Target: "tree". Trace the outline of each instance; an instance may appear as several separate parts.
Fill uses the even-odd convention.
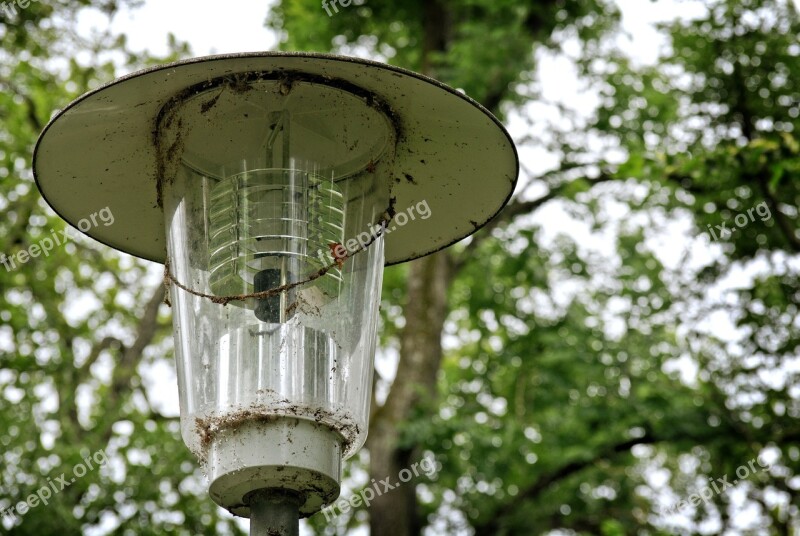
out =
[[[545,146],[559,161],[544,172],[523,151],[523,186],[503,213],[471,239],[449,250],[386,271],[384,290],[382,347],[400,356],[395,378],[377,378],[368,449],[348,465],[348,482],[356,486],[396,476],[426,455],[440,463],[436,476],[417,478],[332,523],[317,515],[309,523],[317,533],[345,532],[368,521],[374,534],[462,533],[525,534],[564,531],[591,534],[797,533],[798,526],[798,290],[798,89],[798,16],[788,0],[707,0],[705,14],[663,24],[669,45],[656,66],[637,64],[619,50],[620,16],[611,0],[506,0],[358,2],[329,15],[315,0],[282,0],[270,11],[269,24],[283,35],[282,48],[364,54],[429,74],[463,90],[504,119],[528,122],[520,147]],[[81,533],[95,529],[130,534],[205,534],[241,532],[231,518],[212,506],[195,462],[183,446],[176,415],[162,414],[150,396],[154,377],[171,355],[169,320],[157,269],[80,238],[24,262],[16,255],[66,227],[42,202],[29,171],[34,142],[52,110],[125,70],[184,56],[189,49],[173,40],[170,58],[138,57],[127,52],[125,40],[105,33],[88,42],[74,33],[76,14],[91,7],[113,14],[119,2],[64,1],[0,13],[3,53],[0,57],[0,205],[7,217],[0,221],[0,252],[15,259],[15,268],[0,267],[0,435],[4,463],[0,473],[0,509],[9,508],[88,459],[100,466],[21,517],[1,520],[11,534]],[[565,57],[600,104],[589,118],[543,98],[537,68],[546,56]],[[754,513],[748,526],[739,514],[747,507]],[[102,450],[108,463],[90,458]],[[548,109],[559,119],[546,123]]]
[[[119,68],[133,69],[186,55],[186,47],[175,42],[169,58],[138,57],[125,51],[125,40],[106,33],[87,41],[74,31],[78,14],[86,8],[113,14],[121,3],[103,0],[30,3],[28,7],[0,11],[3,40],[0,61],[0,133],[0,199],[5,217],[0,220],[0,250],[4,254],[0,271],[0,435],[3,463],[0,472],[0,511],[5,534],[77,534],[102,527],[120,534],[213,534],[238,530],[229,517],[222,518],[207,497],[199,468],[181,444],[177,419],[161,415],[146,397],[153,368],[171,348],[167,318],[163,306],[163,286],[153,277],[147,285],[148,266],[84,238],[65,236],[66,226],[45,204],[33,182],[30,160],[35,142],[51,112],[87,90],[112,79]],[[30,511],[17,505],[51,484],[51,497],[38,500]],[[30,249],[58,236],[61,244],[47,251]],[[31,251],[29,260],[18,253]]]
[[[383,497],[369,508],[372,533],[414,534],[426,523],[484,534],[524,534],[562,528],[591,533],[625,533],[649,528],[679,530],[660,510],[659,498],[638,488],[658,466],[668,467],[677,496],[690,496],[693,477],[730,473],[774,442],[782,451],[795,436],[792,374],[775,400],[786,416],[768,430],[739,405],[743,394],[734,382],[748,353],[742,346],[723,377],[710,361],[713,348],[723,349],[712,333],[698,333],[689,323],[699,305],[715,307],[703,296],[727,267],[775,251],[796,252],[797,229],[796,152],[792,131],[797,119],[796,96],[788,83],[796,63],[796,14],[788,2],[710,1],[706,18],[668,26],[673,49],[657,68],[638,68],[614,48],[618,18],[613,5],[589,2],[395,2],[390,6],[363,2],[329,17],[312,2],[282,1],[269,21],[284,34],[284,48],[366,53],[429,74],[462,89],[495,112],[517,109],[538,97],[531,81],[538,53],[577,44],[583,79],[600,89],[602,106],[584,131],[553,133],[551,149],[563,156],[561,166],[535,181],[547,192],[538,198],[522,195],[460,251],[444,252],[410,264],[405,274],[390,274],[386,323],[401,360],[385,404],[375,411],[368,444],[372,478],[395,474],[427,448],[444,464],[438,481]],[[751,221],[744,232],[724,239],[724,254],[698,272],[684,265],[668,268],[647,243],[654,226],[690,215],[697,234],[737,215],[729,209],[708,210],[709,205],[751,208],[735,198],[749,195],[770,205],[777,224]],[[616,224],[607,204],[622,201],[644,224],[627,224],[614,233],[619,255],[604,259],[564,236],[547,248],[540,239],[542,229],[529,216],[555,204],[603,231]],[[754,282],[753,291],[776,299],[768,316],[761,298],[748,322],[751,335],[771,332],[779,318],[783,358],[797,354],[795,280],[782,256],[782,276]],[[796,522],[796,497],[785,474],[772,469],[748,490],[764,506],[759,523],[783,534]],[[719,494],[693,517],[721,515],[721,527],[729,527],[737,509],[728,507],[728,494]],[[620,166],[583,149],[592,135],[625,152]],[[668,371],[688,363],[701,371],[689,380]],[[792,476],[796,451],[789,449],[778,462]],[[777,489],[789,497],[780,508],[766,502],[766,496]],[[776,363],[778,346],[749,344]],[[559,286],[576,285],[581,291],[561,304]],[[702,462],[685,476],[679,465],[689,459]],[[444,352],[441,341],[449,336],[461,342]],[[759,124],[771,136],[753,138]],[[776,87],[763,94],[766,79]]]

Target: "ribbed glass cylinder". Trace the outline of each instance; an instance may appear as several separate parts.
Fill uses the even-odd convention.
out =
[[[218,183],[211,190],[209,243],[210,257],[210,287],[219,296],[262,291],[299,282],[301,278],[330,266],[330,245],[344,243],[344,197],[332,181],[305,172],[289,170],[256,170],[235,175]],[[334,266],[300,292],[316,288],[314,301],[321,305],[338,296],[342,279],[340,267]],[[293,290],[260,302],[261,309],[271,311],[277,321],[286,320],[286,311],[297,292]]]

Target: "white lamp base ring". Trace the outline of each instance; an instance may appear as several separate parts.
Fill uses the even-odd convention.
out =
[[[304,517],[310,516],[335,500],[340,494],[342,437],[323,425],[311,421],[285,417],[275,417],[274,420],[256,420],[244,423],[235,429],[220,430],[210,443],[208,453],[209,494],[215,502],[232,513],[242,517],[250,517],[250,510],[245,498],[251,492],[263,489],[280,489],[296,493],[301,497],[300,514]]]

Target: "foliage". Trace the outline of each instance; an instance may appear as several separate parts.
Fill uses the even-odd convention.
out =
[[[507,118],[530,122],[520,146],[544,145],[561,160],[553,170],[536,172],[497,222],[450,252],[449,313],[442,337],[444,353],[434,392],[424,392],[408,417],[393,424],[401,430],[399,451],[433,454],[442,465],[434,478],[415,480],[419,520],[431,533],[520,534],[544,533],[623,534],[792,533],[800,528],[799,319],[800,93],[800,19],[788,0],[706,0],[704,14],[665,22],[659,28],[669,42],[656,66],[634,62],[618,48],[620,15],[614,3],[601,0],[361,1],[329,17],[317,0],[281,0],[270,13],[267,24],[283,34],[282,49],[332,51],[378,58],[443,79]],[[8,530],[12,534],[82,533],[101,526],[125,534],[236,534],[240,529],[208,501],[196,464],[183,447],[174,415],[162,415],[148,398],[153,375],[171,355],[168,316],[148,267],[80,238],[70,244],[12,271],[0,268],[0,432],[4,463],[0,472],[0,509],[24,499],[51,476],[70,471],[86,452],[104,449],[112,462],[81,479]],[[113,14],[118,1],[32,3],[12,20],[1,18],[0,127],[0,251],[10,255],[65,225],[42,202],[29,172],[33,143],[51,111],[119,72],[166,59],[134,56],[121,36],[101,35],[89,42],[73,32],[76,14],[89,6]],[[568,58],[600,105],[580,122],[562,103],[545,103],[538,68],[546,55]],[[381,346],[397,354],[404,328],[409,267],[393,267],[385,275]],[[715,479],[728,476],[757,455],[770,466],[701,504],[665,511]],[[327,526],[322,515],[309,520],[315,533],[345,533],[365,523],[364,508]],[[554,120],[543,140],[536,106],[550,105],[569,126]],[[367,452],[348,463],[348,483],[363,484]],[[172,57],[186,55],[188,49],[175,42]],[[746,225],[735,219],[751,210]]]
[[[77,238],[45,255],[32,258],[25,264],[0,268],[0,439],[3,463],[0,472],[0,509],[9,509],[64,473],[69,484],[73,469],[88,453],[105,452],[109,461],[54,495],[47,506],[41,504],[15,521],[8,515],[2,520],[5,534],[78,534],[101,527],[122,534],[212,534],[237,531],[228,517],[222,518],[207,498],[196,462],[182,446],[177,419],[163,416],[147,401],[148,371],[172,352],[167,315],[159,310],[160,297],[151,302],[153,283],[146,265],[110,251],[88,239]],[[111,15],[119,8],[119,1],[64,1],[33,3],[10,18],[5,10],[0,21],[3,38],[0,59],[0,116],[4,117],[0,128],[0,205],[5,216],[0,222],[0,252],[9,257],[64,229],[66,224],[45,205],[30,175],[33,145],[51,112],[87,90],[112,79],[119,68],[133,69],[185,55],[187,48],[175,42],[170,58],[153,58],[125,52],[125,39],[102,33],[90,41],[74,33],[75,21],[81,10],[91,7]],[[142,326],[143,317],[153,320],[153,326]]]
[[[559,528],[592,534],[717,531],[740,526],[728,493],[718,495],[706,506],[670,516],[661,512],[670,502],[690,495],[701,478],[735,473],[738,466],[758,455],[779,455],[771,469],[741,488],[762,514],[752,526],[782,533],[798,523],[796,484],[797,390],[797,278],[798,226],[797,92],[798,18],[791,3],[777,1],[709,0],[705,16],[663,24],[672,45],[656,66],[637,65],[613,45],[616,14],[612,7],[575,2],[530,4],[522,2],[365,3],[327,18],[315,2],[283,1],[274,12],[270,23],[285,32],[285,48],[367,53],[413,69],[426,69],[497,110],[499,100],[523,104],[536,96],[535,60],[541,47],[566,50],[577,40],[581,51],[574,60],[601,104],[585,132],[556,133],[552,149],[563,156],[562,168],[543,177],[565,214],[590,226],[594,238],[615,240],[615,254],[603,255],[565,233],[548,242],[541,237],[551,223],[517,223],[472,250],[450,289],[451,314],[444,337],[450,340],[436,399],[404,425],[406,446],[434,451],[444,466],[436,481],[419,487],[424,519],[452,533],[470,528],[480,534],[525,534]],[[434,4],[446,13],[444,52],[425,44],[425,28]],[[727,291],[725,301],[709,297],[728,275],[739,270],[760,272],[743,287]],[[625,152],[625,159],[617,166],[584,149],[592,135]],[[685,239],[684,262],[674,263],[652,247],[655,240]],[[591,168],[610,169],[601,179],[621,181],[588,189],[579,172],[598,176]],[[659,226],[691,220],[691,232],[659,238]],[[668,475],[669,491],[651,489],[654,473]],[[706,319],[721,312],[731,317],[730,333],[721,319],[709,328]],[[402,290],[392,290],[388,308],[395,311],[402,303]],[[529,20],[545,20],[534,33],[522,31]],[[697,260],[693,248],[711,248],[710,258]],[[748,223],[739,229],[734,218],[750,209]],[[711,235],[723,222],[736,231]],[[700,529],[703,520],[716,528]]]

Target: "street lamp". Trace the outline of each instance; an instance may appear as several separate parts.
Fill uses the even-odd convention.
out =
[[[250,53],[199,58],[137,72],[84,95],[55,116],[38,140],[33,164],[37,185],[50,206],[72,226],[99,207],[110,207],[116,224],[91,228],[85,234],[121,251],[165,264],[165,282],[170,285],[183,438],[190,450],[207,466],[212,500],[237,515],[253,518],[253,532],[281,525],[286,534],[296,530],[298,516],[309,516],[336,499],[340,491],[341,461],[356,452],[366,440],[383,266],[408,261],[439,250],[475,232],[501,210],[512,193],[519,173],[516,152],[509,135],[489,112],[463,94],[419,74],[362,59],[316,54]]]

